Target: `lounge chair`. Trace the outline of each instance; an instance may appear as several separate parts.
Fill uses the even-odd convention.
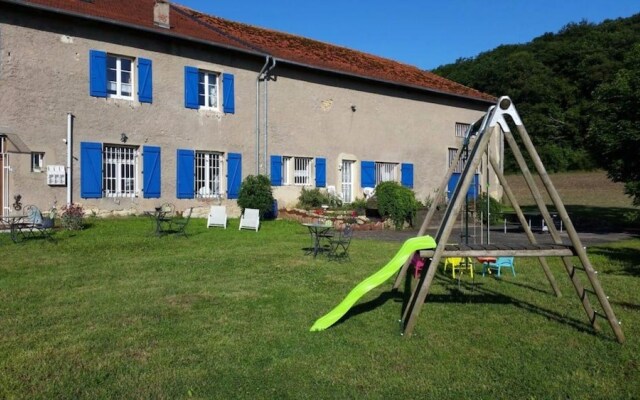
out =
[[[259,214],[259,210],[257,209],[246,208],[242,214],[240,222],[239,230],[243,229],[251,229],[257,232],[259,228],[260,221]]]
[[[225,206],[211,206],[207,222],[207,227],[222,227],[226,229],[227,225],[227,215]]]

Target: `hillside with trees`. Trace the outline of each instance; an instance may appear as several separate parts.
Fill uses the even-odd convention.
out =
[[[640,205],[640,13],[630,17],[604,21],[597,25],[586,21],[568,24],[557,33],[547,33],[526,44],[504,45],[475,57],[459,59],[454,63],[438,67],[434,73],[496,96],[507,95],[512,98],[548,170],[553,172],[604,168],[615,182],[624,182],[626,192],[633,197],[635,205]],[[514,171],[514,161],[508,156],[506,168]]]

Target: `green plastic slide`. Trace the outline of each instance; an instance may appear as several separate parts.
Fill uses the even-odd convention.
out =
[[[317,320],[309,331],[319,331],[324,330],[332,325],[336,322],[363,296],[371,290],[385,282],[397,272],[404,264],[407,259],[412,256],[415,251],[426,249],[434,249],[436,244],[433,238],[427,235],[412,238],[407,240],[393,258],[381,269],[361,282],[348,294],[344,300],[328,313]]]

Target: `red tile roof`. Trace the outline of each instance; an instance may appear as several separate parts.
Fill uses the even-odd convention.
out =
[[[154,0],[28,0],[19,3],[29,3],[66,12],[158,31],[160,33],[168,33],[205,41],[243,51],[273,56],[281,62],[287,62],[330,71],[406,86],[491,102],[495,101],[494,97],[412,66],[369,54],[302,37],[231,21],[201,13],[177,4],[171,4],[170,15],[171,30],[154,26],[153,19]]]

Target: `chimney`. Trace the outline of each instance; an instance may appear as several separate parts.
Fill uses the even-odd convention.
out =
[[[163,28],[170,29],[170,21],[169,17],[170,13],[170,5],[168,1],[164,0],[156,0],[154,7],[154,23],[155,25]]]

